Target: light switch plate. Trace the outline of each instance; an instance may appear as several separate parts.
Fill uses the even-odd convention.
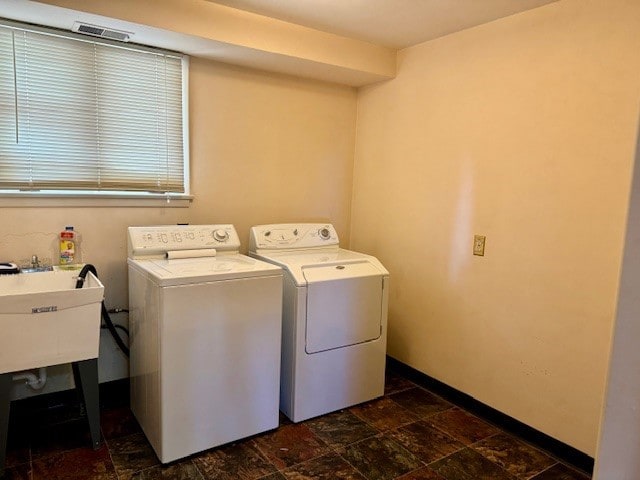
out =
[[[473,254],[479,256],[484,256],[485,245],[486,237],[481,235],[474,235]]]

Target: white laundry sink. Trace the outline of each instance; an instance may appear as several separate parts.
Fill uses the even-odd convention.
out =
[[[92,273],[88,273],[82,289],[75,289],[78,271],[48,271],[33,273],[22,273],[10,275],[0,275],[0,374],[89,359],[98,357],[101,305],[104,294],[104,287]]]

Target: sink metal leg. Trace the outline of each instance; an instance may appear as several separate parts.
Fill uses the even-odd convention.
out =
[[[99,400],[98,375],[98,363],[97,358],[72,363],[72,365],[76,387],[81,389],[83,401],[86,409],[92,443],[94,449],[100,449],[100,423]]]
[[[12,373],[6,373],[4,374],[0,374],[0,478],[4,474],[6,455],[7,442],[10,408],[10,401],[9,396],[12,380]]]

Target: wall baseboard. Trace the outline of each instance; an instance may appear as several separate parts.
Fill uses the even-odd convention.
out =
[[[595,460],[590,456],[499,411],[450,386],[423,373],[387,355],[387,367],[390,371],[394,371],[456,405],[516,436],[546,451],[563,462],[567,463],[588,474],[592,474]]]

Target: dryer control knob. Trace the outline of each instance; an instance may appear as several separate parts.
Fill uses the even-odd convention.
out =
[[[330,230],[327,228],[323,228],[319,230],[319,234],[322,239],[325,240],[329,239],[330,237]]]
[[[228,232],[222,229],[219,229],[214,231],[213,236],[216,241],[222,242],[226,241],[229,237],[229,236]]]

